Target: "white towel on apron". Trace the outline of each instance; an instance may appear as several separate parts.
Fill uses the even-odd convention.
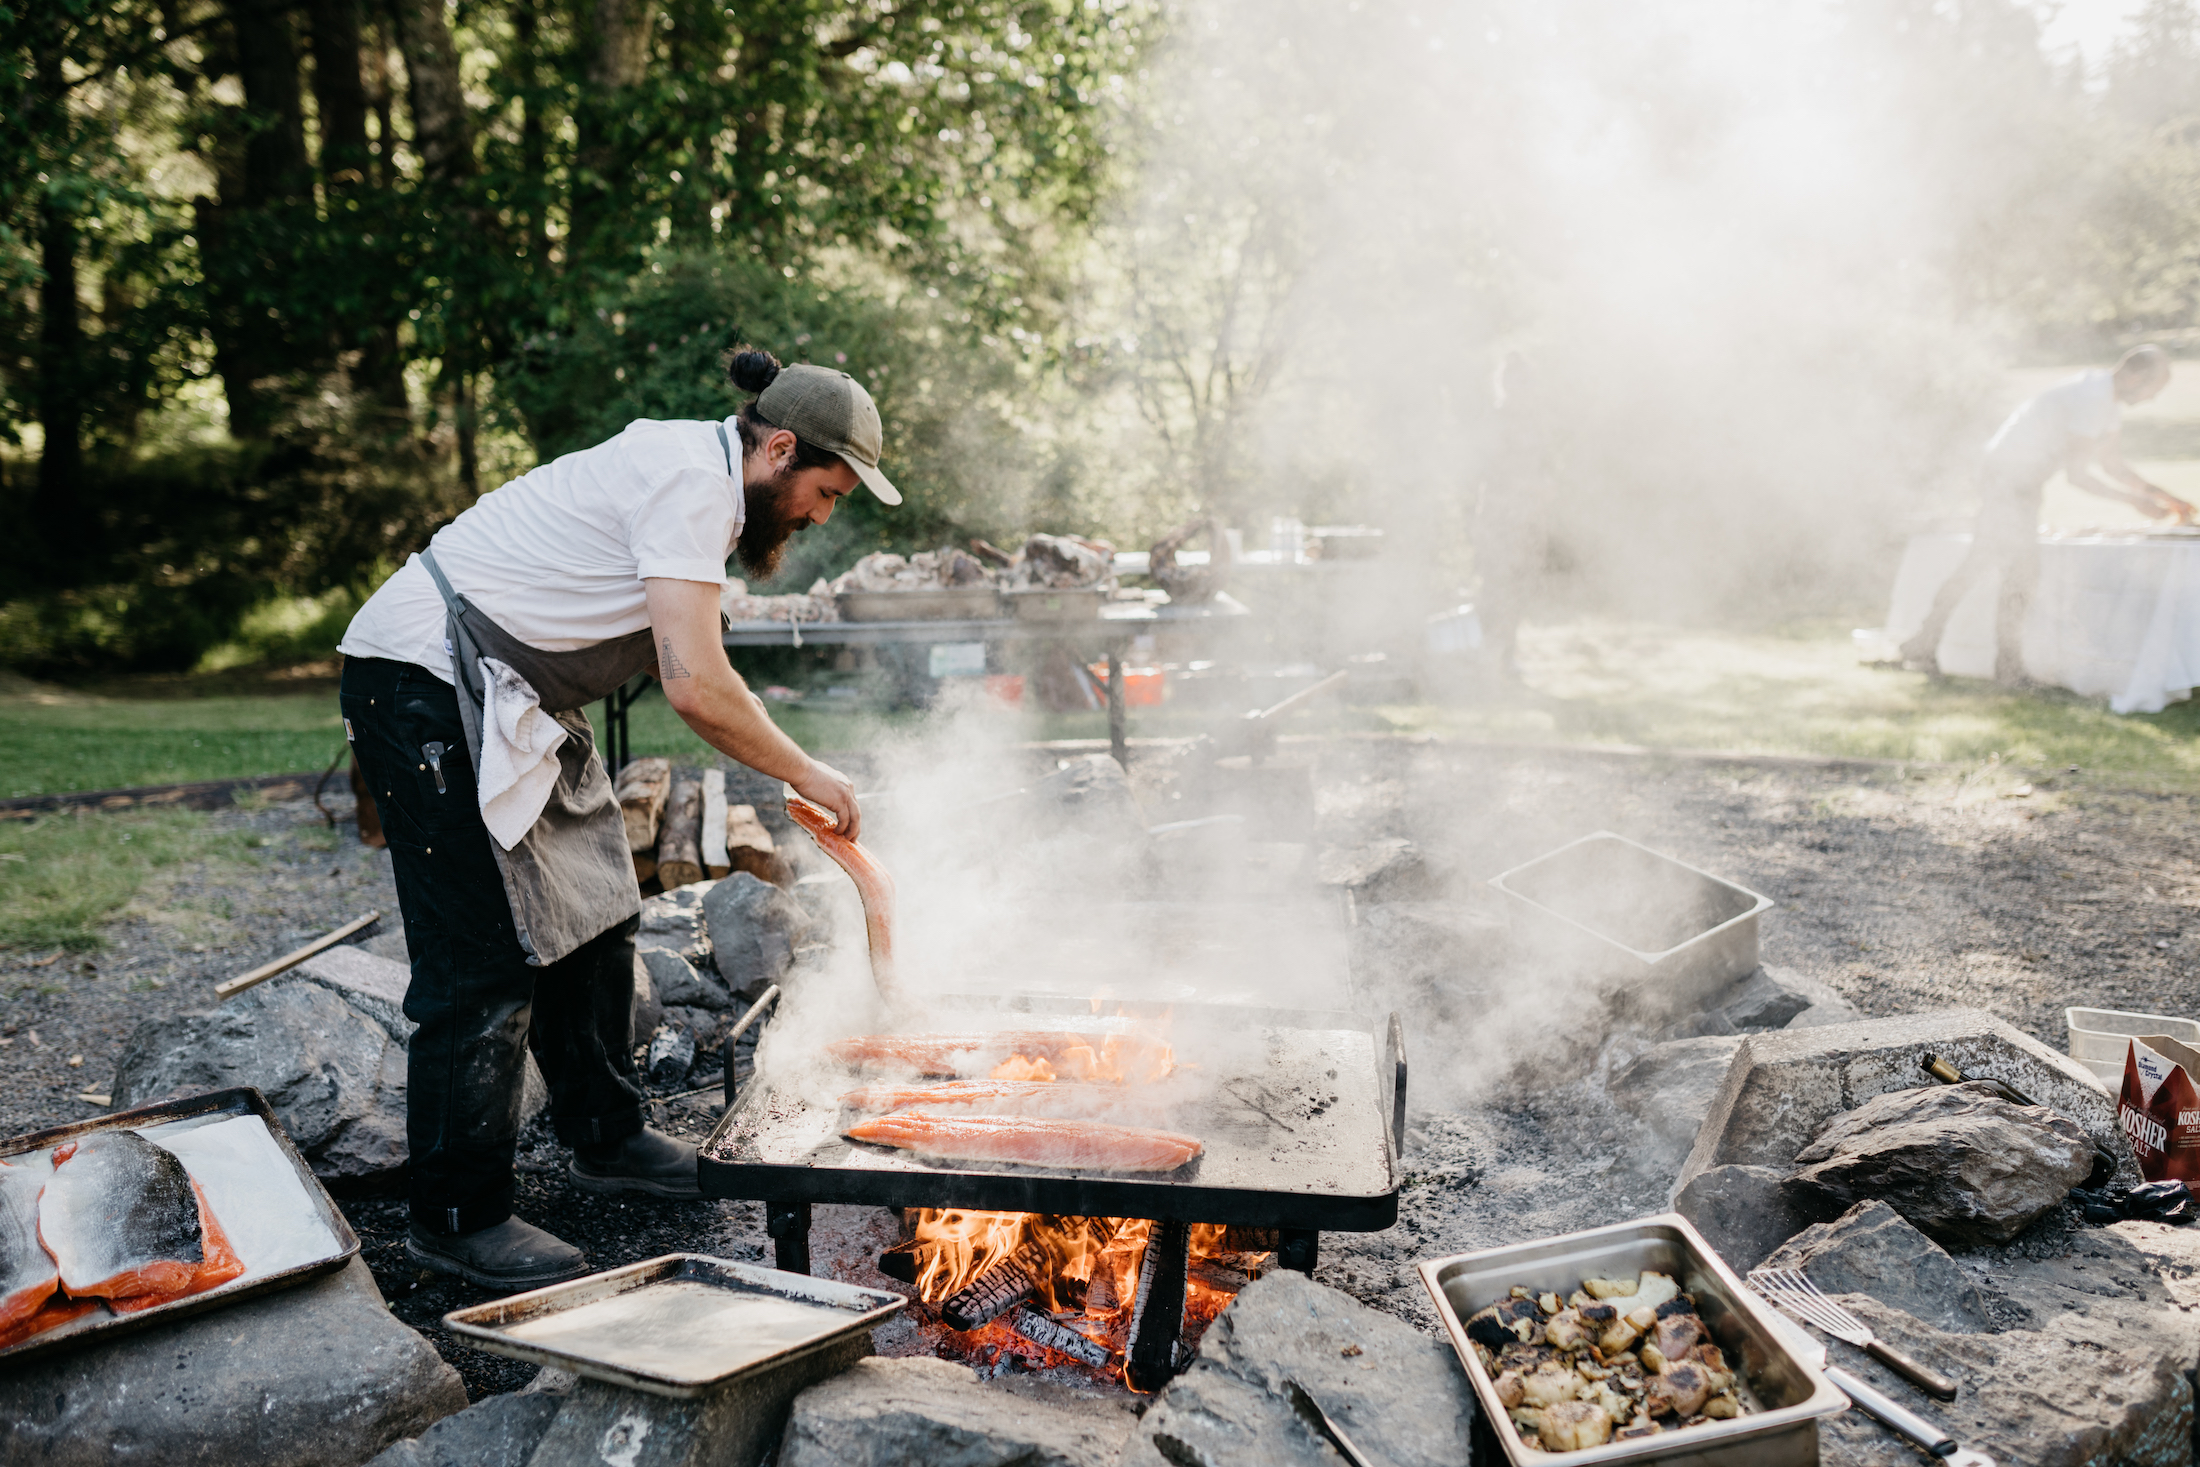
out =
[[[559,778],[558,751],[568,732],[542,708],[536,690],[511,667],[493,658],[480,658],[485,698],[478,786],[479,805],[486,827],[507,852],[536,824]]]

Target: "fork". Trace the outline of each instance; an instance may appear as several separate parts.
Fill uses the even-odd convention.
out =
[[[1958,1383],[1878,1339],[1863,1321],[1825,1295],[1811,1280],[1797,1270],[1758,1268],[1747,1276],[1751,1287],[1791,1315],[1852,1346],[1860,1348],[1931,1395],[1943,1401],[1954,1400],[1959,1390]]]

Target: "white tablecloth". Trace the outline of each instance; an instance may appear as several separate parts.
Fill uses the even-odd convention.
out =
[[[2042,537],[2040,582],[2024,629],[2023,648],[2027,672],[2036,680],[2107,699],[2117,713],[2156,712],[2200,686],[2200,539],[2097,536],[2080,538]],[[1935,594],[1969,549],[1969,534],[1921,534],[1910,539],[1896,578],[1884,635],[1897,644],[1921,628]],[[1937,654],[1943,671],[1957,676],[1992,677],[1994,658],[1994,614],[1998,578],[1989,574],[1974,584],[1949,621]]]

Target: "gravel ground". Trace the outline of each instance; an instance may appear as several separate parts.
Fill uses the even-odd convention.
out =
[[[2119,792],[2071,771],[1892,769],[1505,752],[1444,745],[1354,742],[1286,746],[1283,757],[1314,761],[1320,840],[1341,845],[1392,834],[1420,843],[1460,900],[1484,901],[1486,878],[1584,833],[1610,828],[1775,897],[1764,926],[1764,959],[1828,982],[1872,1016],[1964,1004],[1988,1009],[2060,1050],[2066,1004],[2200,1014],[2200,935],[2188,918],[2200,890],[2191,797]],[[1399,1225],[1384,1235],[1325,1235],[1319,1278],[1372,1304],[1433,1328],[1413,1260],[1662,1210],[1669,1176],[1646,1162],[1635,1123],[1602,1101],[1596,1059],[1608,1036],[1599,1022],[1542,998],[1529,1031],[1478,1008],[1472,1024],[1430,1015],[1413,1025],[1414,1101]],[[179,872],[148,887],[93,959],[0,953],[0,1111],[17,1132],[98,1114],[78,1093],[104,1090],[132,1026],[206,1006],[212,981],[250,967],[369,907],[395,912],[385,857],[359,847],[347,823],[332,850],[315,811],[303,803],[209,817],[263,836],[260,867]],[[601,1267],[686,1248],[750,1260],[767,1256],[760,1206],[725,1203],[604,1205],[566,1180],[567,1153],[538,1128],[524,1151],[521,1213],[580,1244]],[[453,1345],[435,1324],[444,1311],[488,1296],[413,1269],[402,1255],[403,1207],[390,1199],[344,1203],[396,1313],[434,1338],[477,1395],[519,1386],[532,1370]],[[886,1287],[868,1262],[894,1235],[890,1216],[865,1209],[819,1208],[813,1245],[821,1272]],[[664,1109],[668,1128],[698,1138],[716,1116],[708,1097]],[[930,1347],[932,1336],[912,1319],[880,1340],[893,1354]]]

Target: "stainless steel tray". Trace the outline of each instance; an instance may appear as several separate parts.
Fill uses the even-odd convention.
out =
[[[1684,1461],[1698,1467],[1811,1467],[1819,1461],[1817,1418],[1847,1408],[1847,1399],[1789,1347],[1766,1306],[1747,1289],[1682,1215],[1662,1214],[1627,1223],[1516,1245],[1422,1262],[1418,1269],[1497,1439],[1514,1467],[1557,1462],[1586,1464]],[[1629,1276],[1647,1269],[1667,1273],[1696,1299],[1701,1319],[1738,1370],[1753,1414],[1653,1437],[1567,1453],[1545,1453],[1525,1446],[1465,1333],[1464,1321],[1477,1311],[1507,1296],[1513,1285],[1568,1295],[1587,1277]]]
[[[314,1212],[333,1234],[334,1252],[255,1277],[252,1273],[207,1292],[126,1315],[116,1315],[105,1308],[0,1352],[0,1365],[12,1365],[40,1356],[57,1353],[286,1288],[340,1269],[360,1252],[359,1240],[296,1149],[259,1090],[242,1087],[153,1104],[89,1120],[0,1140],[0,1161],[42,1151],[106,1130],[143,1128],[211,1117],[253,1115],[259,1117],[294,1173]]]
[[[1066,621],[1087,621],[1097,619],[1103,607],[1111,598],[1112,592],[1104,587],[1092,587],[1059,589],[1042,587],[1001,592],[1001,598],[1010,615],[1021,620]]]
[[[698,1254],[674,1254],[450,1313],[443,1318],[447,1328],[484,1350],[671,1398],[693,1398],[727,1382],[785,1365],[868,1330],[907,1305],[900,1295]]]
[[[1508,895],[1556,961],[1573,965],[1612,986],[1612,998],[1651,1015],[1692,1012],[1759,966],[1759,917],[1774,904],[1769,898],[1610,832],[1597,832],[1493,878],[1489,884]]]

